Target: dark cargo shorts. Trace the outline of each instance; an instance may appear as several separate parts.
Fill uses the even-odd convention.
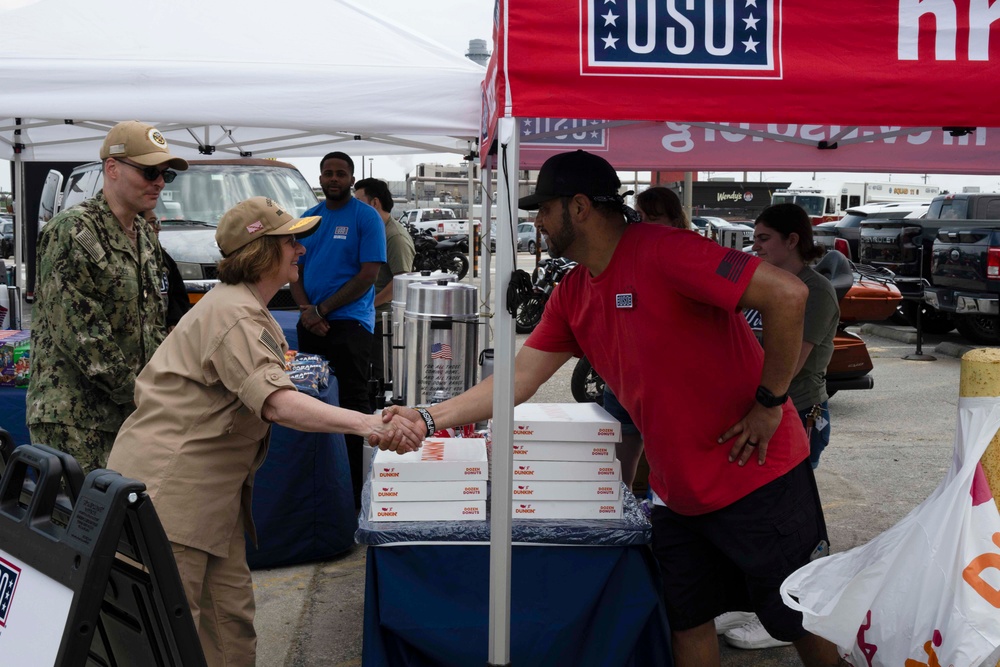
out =
[[[662,506],[655,506],[652,513],[653,550],[662,574],[668,617],[672,630],[685,630],[699,626],[728,611],[755,611],[771,636],[784,641],[795,641],[805,635],[801,614],[785,606],[778,589],[787,576],[807,563],[820,542],[828,539],[812,469],[807,459],[786,474],[724,508],[704,515],[684,516]]]

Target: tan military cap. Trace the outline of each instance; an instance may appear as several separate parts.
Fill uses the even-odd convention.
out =
[[[295,218],[285,211],[273,199],[257,196],[240,202],[226,212],[220,219],[215,236],[217,244],[224,255],[228,255],[258,238],[268,235],[294,235],[302,237],[312,233],[320,220],[320,216],[311,216],[303,218]]]
[[[107,134],[100,151],[101,161],[110,158],[127,158],[142,166],[156,166],[166,163],[173,169],[184,170],[188,168],[187,160],[170,155],[166,140],[155,127],[136,121],[125,121],[117,124]]]

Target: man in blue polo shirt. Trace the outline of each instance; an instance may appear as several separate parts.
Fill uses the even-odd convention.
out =
[[[351,196],[354,180],[354,161],[343,152],[332,152],[322,158],[319,182],[326,198],[324,202],[305,212],[302,216],[320,216],[322,220],[314,233],[301,241],[308,251],[299,260],[301,280],[290,285],[291,292],[301,311],[297,329],[300,351],[326,356],[338,381],[340,406],[368,414],[372,411],[369,395],[370,360],[374,327],[374,284],[380,268],[386,260],[386,242],[383,222],[375,210]],[[360,507],[362,480],[362,437],[347,435],[346,440],[356,507]]]

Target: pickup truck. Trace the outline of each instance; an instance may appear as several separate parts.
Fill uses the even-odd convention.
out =
[[[931,286],[925,289],[925,299],[929,306],[951,314],[960,333],[972,342],[1000,346],[1000,220],[964,220],[965,225],[955,228],[940,229],[933,243],[931,270]],[[1000,207],[1000,196],[996,203]]]
[[[1000,228],[1000,194],[963,193],[937,196],[933,199],[925,217],[921,219],[883,220],[868,219],[862,222],[859,244],[859,252],[861,263],[889,270],[896,274],[896,284],[906,299],[901,308],[903,315],[911,324],[915,324],[917,308],[920,308],[922,329],[929,333],[946,333],[960,324],[964,335],[973,328],[973,318],[983,325],[981,314],[965,310],[959,311],[938,288],[938,277],[932,269],[935,241],[942,232],[988,228]]]
[[[469,231],[468,221],[457,219],[453,210],[446,208],[417,208],[403,211],[398,220],[403,225],[409,225],[419,232],[428,232],[438,240],[458,235],[468,235]]]

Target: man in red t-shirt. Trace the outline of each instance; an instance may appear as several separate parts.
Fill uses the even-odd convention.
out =
[[[541,322],[515,358],[514,402],[524,402],[571,357],[585,354],[643,432],[652,488],[664,503],[653,508],[653,549],[662,572],[677,667],[720,663],[714,617],[730,610],[755,611],[773,637],[793,642],[806,665],[843,665],[834,645],[803,630],[802,617],[781,602],[779,587],[786,576],[806,563],[826,535],[804,430],[786,394],[798,358],[807,292],[801,282],[745,253],[724,248],[690,231],[649,224],[631,224],[614,168],[600,157],[580,151],[552,156],[540,169],[535,194],[519,199],[519,209],[538,210],[535,224],[547,238],[549,254],[579,262],[552,293]],[[425,421],[428,431],[487,418],[492,409],[492,376],[464,394],[426,409],[392,407],[385,412]],[[745,306],[758,309],[770,324],[761,348],[739,310]]]

